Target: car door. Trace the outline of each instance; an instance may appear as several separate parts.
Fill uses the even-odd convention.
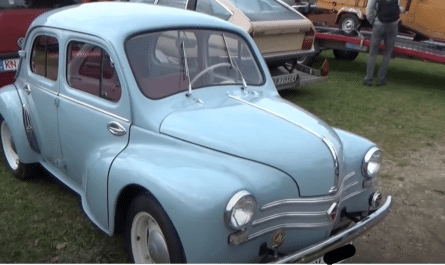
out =
[[[22,98],[24,123],[28,139],[30,145],[36,152],[41,154],[42,159],[41,163],[53,167],[57,168],[62,156],[58,131],[57,102],[58,98],[60,78],[59,73],[60,56],[59,55],[59,30],[44,28],[39,28],[30,33],[27,40],[30,43],[25,46],[27,56],[21,62],[25,64],[21,69],[21,73],[17,80],[16,85]]]
[[[68,180],[83,196],[83,207],[98,224],[104,227],[108,227],[107,209],[107,197],[108,171],[115,157],[126,147],[129,138],[130,118],[130,112],[128,95],[122,82],[122,73],[115,70],[119,68],[114,66],[112,49],[102,40],[94,37],[75,34],[75,37],[68,37],[67,41],[64,68],[66,78],[62,83],[60,93],[60,101],[58,110],[60,138],[66,173]]]

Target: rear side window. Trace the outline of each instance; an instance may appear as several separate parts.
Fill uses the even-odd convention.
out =
[[[105,50],[98,46],[83,42],[73,41],[68,44],[67,67],[67,81],[70,86],[74,88],[99,97],[115,102],[119,101],[121,94],[121,86],[111,58]]]
[[[186,8],[187,0],[158,0],[160,1],[156,4],[167,6],[179,8],[184,9]]]
[[[51,80],[57,80],[58,70],[59,48],[58,40],[54,37],[41,35],[36,37],[33,44],[31,56],[31,71],[36,74],[47,78]]]
[[[210,15],[226,20],[227,20],[231,17],[231,13],[227,10],[220,4],[214,0],[198,0],[196,8],[196,11]]]

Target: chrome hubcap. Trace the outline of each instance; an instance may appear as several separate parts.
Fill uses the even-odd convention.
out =
[[[169,254],[166,241],[161,229],[154,218],[149,214],[145,212],[140,212],[133,219],[131,230],[131,239],[132,251],[135,263],[169,263],[170,261]]]
[[[16,170],[18,169],[19,163],[19,158],[16,150],[15,145],[8,127],[5,121],[2,121],[1,126],[1,132],[2,145],[6,160],[11,169]]]
[[[354,30],[354,23],[353,21],[348,19],[349,20],[346,20],[343,22],[342,29],[347,32],[349,32],[353,30]]]

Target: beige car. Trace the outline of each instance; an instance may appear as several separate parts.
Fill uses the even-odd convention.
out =
[[[291,7],[280,0],[130,0],[130,2],[143,2],[193,10],[215,16],[228,21],[246,30],[252,36],[266,61],[270,65],[280,65],[285,63],[294,61],[314,53],[313,46],[315,35],[315,31],[312,22]]]

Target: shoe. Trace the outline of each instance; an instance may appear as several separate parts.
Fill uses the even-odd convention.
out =
[[[386,80],[380,80],[377,82],[377,86],[382,86],[386,85]]]
[[[368,86],[372,86],[372,80],[363,80],[362,83],[363,85]]]

